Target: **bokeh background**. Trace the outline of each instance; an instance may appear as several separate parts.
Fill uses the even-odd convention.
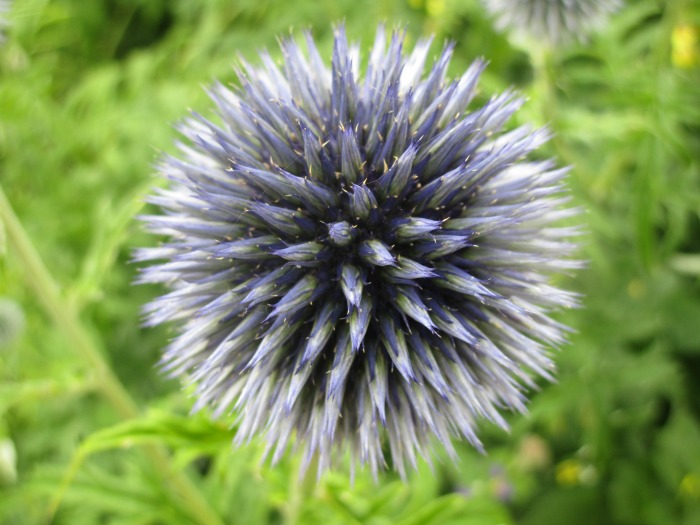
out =
[[[0,234],[0,524],[201,524],[212,511],[226,524],[524,524],[696,525],[700,522],[700,3],[696,0],[632,0],[586,42],[544,52],[537,42],[517,42],[495,29],[479,0],[14,0],[0,51],[0,174],[2,218]],[[138,268],[129,262],[133,247],[155,244],[137,222],[160,152],[173,152],[177,122],[191,110],[211,114],[205,88],[215,80],[236,83],[232,67],[239,55],[255,63],[258,49],[267,48],[277,57],[276,37],[310,28],[328,57],[334,23],[344,21],[350,38],[369,46],[378,22],[405,27],[410,41],[434,32],[438,46],[447,39],[457,42],[450,73],[457,76],[478,56],[490,60],[479,91],[485,98],[513,86],[529,98],[514,123],[548,124],[556,135],[543,152],[574,168],[567,180],[578,204],[586,208],[581,255],[588,267],[558,282],[582,294],[583,308],[558,316],[575,330],[568,345],[557,352],[558,381],[531,393],[530,414],[510,417],[510,435],[484,424],[480,431],[489,454],[481,455],[461,444],[456,465],[439,453],[404,482],[390,471],[374,482],[367,472],[358,472],[353,483],[345,466],[317,481],[313,475],[299,479],[298,458],[291,453],[277,467],[261,462],[261,444],[232,449],[230,421],[210,421],[206,414],[190,415],[187,388],[160,375],[155,366],[170,331],[140,327],[140,306],[163,291],[154,286],[131,286]],[[12,220],[8,200],[21,223]]]

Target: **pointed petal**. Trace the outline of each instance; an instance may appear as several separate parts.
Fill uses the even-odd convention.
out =
[[[363,261],[368,264],[378,266],[386,266],[395,265],[395,259],[387,245],[378,239],[371,239],[361,242],[358,248],[358,254]]]
[[[340,399],[342,395],[349,372],[357,354],[358,353],[352,350],[348,329],[342,328],[339,331],[336,344],[335,357],[330,373],[330,377],[327,384],[326,399]]]
[[[301,359],[297,368],[313,365],[318,355],[325,347],[336,328],[339,319],[342,312],[342,306],[336,302],[328,302],[320,308],[320,310],[315,317],[314,325],[310,333]]]
[[[347,263],[342,266],[340,285],[344,295],[348,303],[348,307],[359,307],[361,298],[362,298],[363,284],[361,273],[358,268],[350,264]]]
[[[372,404],[378,415],[383,425],[386,425],[386,403],[388,388],[388,369],[383,352],[377,352],[376,358],[372,369],[370,369],[370,363],[369,359],[365,361],[365,365],[366,379],[369,383],[369,387]]]
[[[403,378],[408,381],[415,381],[416,378],[412,368],[409,356],[409,351],[403,333],[391,316],[387,314],[380,315],[379,325],[381,333],[381,340],[386,349],[387,353]]]
[[[350,314],[348,321],[352,346],[353,351],[357,351],[362,346],[371,320],[373,308],[373,300],[369,295],[365,294],[362,298],[359,307],[354,308]]]
[[[326,246],[315,241],[306,242],[304,243],[296,244],[271,252],[275,255],[283,258],[288,261],[297,262],[313,262],[319,264],[323,261],[328,259],[330,255],[330,249]]]
[[[283,246],[277,236],[270,235],[220,243],[213,251],[213,257],[229,258],[240,260],[253,260],[253,261],[269,259],[274,257],[272,252],[279,247]]]
[[[272,312],[268,315],[268,319],[274,317],[282,317],[287,316],[311,304],[317,298],[325,292],[327,286],[320,282],[314,274],[310,273],[306,275],[285,294],[276,304]]]
[[[428,307],[424,304],[419,295],[413,287],[397,286],[398,293],[394,304],[399,311],[416,321],[431,331],[434,331],[435,325],[431,319]]]
[[[365,186],[360,186],[353,184],[352,187],[352,191],[349,195],[349,201],[348,205],[351,216],[358,220],[366,220],[371,218],[373,212],[377,214],[378,205],[377,201],[371,190]]]
[[[418,217],[393,218],[389,223],[389,230],[396,238],[398,243],[405,243],[427,237],[429,238],[430,233],[440,228],[442,223],[441,221]]]

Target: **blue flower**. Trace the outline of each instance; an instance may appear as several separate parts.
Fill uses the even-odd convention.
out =
[[[435,438],[453,453],[452,437],[464,438],[481,449],[475,428],[482,417],[507,428],[501,410],[525,410],[525,388],[533,385],[532,375],[550,378],[553,368],[547,349],[563,343],[565,328],[549,316],[552,311],[577,304],[575,296],[551,285],[549,275],[580,266],[570,258],[577,230],[555,223],[576,213],[562,181],[566,172],[549,160],[528,160],[528,156],[548,139],[549,132],[524,126],[504,131],[504,126],[523,101],[511,92],[495,96],[482,106],[471,108],[484,62],[475,61],[459,79],[449,81],[445,75],[454,47],[447,45],[432,66],[425,68],[431,40],[423,40],[406,53],[403,34],[395,31],[388,41],[380,27],[363,76],[359,73],[360,55],[340,27],[336,32],[331,66],[326,66],[308,33],[305,48],[292,39],[282,41],[283,64],[279,66],[264,52],[259,66],[241,64],[238,87],[211,87],[218,123],[195,115],[181,127],[186,140],[177,156],[164,158],[159,171],[171,184],[149,198],[163,213],[142,218],[152,232],[168,238],[162,246],[138,250],[135,259],[158,261],[143,270],[141,281],[164,283],[172,290],[146,307],[148,324],[175,323],[179,334],[166,349],[162,365],[172,374],[189,378],[195,386],[196,409],[209,405],[217,416],[232,411],[237,417],[236,443],[262,435],[275,462],[292,445],[303,448],[306,463],[317,453],[321,472],[344,450],[375,473],[386,466],[384,443],[393,467],[402,473],[430,448]]]
[[[499,29],[509,29],[519,36],[525,36],[538,40],[544,40],[554,45],[565,43],[575,40],[583,40],[589,33],[603,25],[611,14],[621,7],[622,0],[483,0],[488,11],[496,17],[496,24]]]

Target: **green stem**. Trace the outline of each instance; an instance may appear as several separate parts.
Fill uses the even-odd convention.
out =
[[[46,267],[27,234],[0,186],[0,220],[4,225],[8,242],[14,249],[23,266],[28,281],[49,316],[73,348],[90,367],[95,376],[99,390],[121,418],[126,420],[138,417],[140,413],[138,406],[103,357],[102,353],[79,320],[78,316],[69,303],[64,301],[58,286]],[[183,473],[172,468],[167,454],[160,447],[150,446],[146,448],[147,455],[153,465],[173,488],[195,522],[202,525],[223,525],[223,521],[214,511],[188,477]]]
[[[533,67],[534,83],[534,94],[539,97],[539,104],[541,113],[546,124],[554,124],[553,121],[556,117],[556,92],[552,76],[552,61],[551,50],[545,46],[537,46],[530,52],[531,62]]]
[[[299,460],[296,469],[296,475],[290,475],[288,493],[288,497],[283,509],[284,525],[297,525],[301,523],[300,518],[305,498],[315,487],[318,464],[318,456],[314,455],[309,465],[304,468],[304,459]]]
[[[555,66],[553,60],[552,49],[543,46],[534,48],[530,55],[533,67],[534,80],[533,84],[533,96],[538,96],[539,112],[545,124],[553,130],[557,129],[559,119],[557,93],[555,77]],[[555,133],[550,142],[558,157],[565,165],[576,166],[581,165],[581,158],[566,142],[559,134]]]
[[[14,212],[1,187],[0,188],[0,219],[4,223],[9,243],[13,246],[24,267],[30,286],[34,291],[47,313],[75,350],[87,363],[96,377],[100,390],[121,417],[127,420],[136,417],[139,413],[137,406],[106,363],[72,310],[62,299],[59,289],[37,252]]]

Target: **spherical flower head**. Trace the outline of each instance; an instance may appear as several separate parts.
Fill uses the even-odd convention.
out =
[[[610,14],[616,11],[622,4],[622,0],[484,0],[486,8],[496,19],[496,25],[499,30],[510,29],[517,36],[546,42],[550,45],[556,45],[583,40],[593,31],[604,25]]]
[[[528,154],[548,139],[548,132],[521,126],[506,132],[502,129],[522,101],[511,92],[496,96],[482,106],[469,110],[484,63],[477,61],[458,79],[447,81],[446,72],[453,48],[449,44],[426,71],[430,40],[419,41],[412,51],[404,52],[404,35],[395,31],[388,41],[380,27],[363,76],[358,72],[359,50],[337,29],[330,68],[322,59],[308,33],[305,49],[292,39],[282,41],[283,63],[280,67],[264,52],[260,68],[244,63],[238,74],[241,87],[214,86],[209,92],[215,104],[218,124],[196,115],[181,127],[186,140],[178,157],[165,157],[159,170],[171,183],[150,198],[164,213],[143,218],[151,231],[170,237],[161,247],[138,250],[136,260],[165,260],[143,270],[141,281],[165,283],[173,290],[146,307],[148,323],[176,322],[179,333],[164,353],[163,366],[173,374],[188,377],[195,387],[196,407],[211,406],[216,416],[233,410],[237,418],[236,441],[240,443],[262,434],[275,461],[292,444],[304,448],[307,463],[317,453],[321,472],[345,450],[375,473],[386,465],[383,443],[400,474],[437,440],[452,452],[451,437],[462,437],[481,448],[475,429],[481,417],[507,427],[500,410],[524,410],[524,390],[533,375],[549,377],[553,367],[547,349],[564,341],[564,328],[548,316],[552,310],[575,305],[575,297],[550,285],[548,275],[579,265],[568,257],[576,245],[568,240],[575,230],[552,224],[574,213],[562,181],[565,172],[550,161],[527,160]]]

